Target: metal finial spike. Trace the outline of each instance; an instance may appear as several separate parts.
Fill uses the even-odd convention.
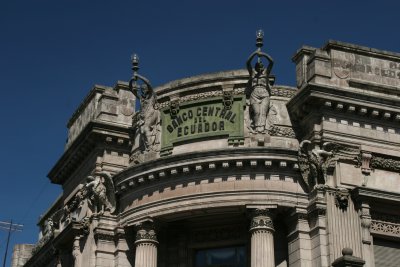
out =
[[[132,64],[133,63],[139,63],[139,58],[137,54],[135,53],[131,55]]]
[[[261,29],[260,29],[256,31],[256,37],[259,38],[263,38],[264,36],[264,31]]]
[[[262,29],[260,29],[256,31],[256,46],[260,48],[263,46],[263,41],[264,33]]]
[[[139,59],[138,55],[134,53],[134,54],[131,55],[132,69],[135,73],[136,72],[139,70]]]

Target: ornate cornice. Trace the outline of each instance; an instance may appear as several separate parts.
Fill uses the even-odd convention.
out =
[[[130,167],[122,172],[113,176],[116,186],[116,191],[121,194],[124,194],[136,187],[162,179],[174,178],[191,173],[206,171],[218,171],[225,170],[228,165],[230,172],[235,170],[231,168],[243,169],[250,168],[264,169],[266,171],[270,169],[272,170],[278,168],[282,171],[289,171],[298,172],[297,155],[297,151],[284,149],[256,148],[252,149],[244,148],[236,148],[235,150],[229,149],[199,153],[188,153],[166,157],[141,163]],[[159,167],[154,168],[156,161]],[[190,157],[190,162],[187,161]]]
[[[52,182],[56,184],[62,184],[71,177],[71,175],[97,147],[105,148],[106,144],[110,146],[113,145],[123,148],[128,152],[130,151],[130,141],[131,128],[127,127],[119,126],[109,123],[90,121],[87,126],[83,129],[81,133],[68,148],[47,175]]]
[[[224,92],[220,86],[211,86],[213,87],[217,87],[213,90],[202,92],[193,92],[192,94],[180,96],[177,100],[168,100],[160,101],[156,106],[157,109],[161,109],[173,106],[177,104],[183,103],[185,102],[199,100],[214,97],[220,97],[224,96]],[[289,98],[293,97],[297,91],[295,88],[284,86],[280,86],[278,85],[271,88],[271,96],[275,96]],[[232,93],[234,95],[244,95],[246,88],[246,83],[242,83],[244,84],[231,85],[235,87]],[[161,98],[164,96],[160,94]]]
[[[352,190],[351,194],[355,201],[359,202],[368,201],[378,201],[382,203],[389,203],[395,205],[400,205],[400,194],[398,193],[387,191],[382,190],[363,187],[357,187]]]

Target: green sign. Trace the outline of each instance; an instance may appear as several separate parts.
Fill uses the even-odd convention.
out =
[[[162,155],[168,154],[174,145],[192,140],[217,136],[226,137],[230,140],[237,139],[243,139],[243,119],[244,100],[242,96],[238,96],[233,99],[232,106],[228,109],[224,107],[222,98],[214,98],[203,100],[182,103],[179,107],[179,111],[175,116],[171,116],[169,108],[163,109],[161,113],[162,125],[162,134],[161,149]]]

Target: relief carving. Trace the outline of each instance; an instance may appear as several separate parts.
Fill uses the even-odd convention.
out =
[[[377,213],[373,213],[372,216],[371,228],[371,232],[383,234],[391,236],[400,237],[400,217],[398,216],[381,214]]]
[[[349,190],[344,188],[338,188],[336,192],[335,193],[335,204],[338,208],[343,210],[347,210],[349,198]]]
[[[383,169],[398,172],[400,172],[400,161],[398,160],[391,159],[375,156],[373,156],[370,164],[372,168],[377,169]]]
[[[136,239],[135,244],[144,242],[149,243],[153,243],[157,244],[158,242],[154,224],[152,221],[146,221],[137,226]]]
[[[115,191],[112,178],[110,174],[106,172],[100,172],[95,174],[95,176],[88,176],[86,183],[84,187],[88,190],[88,199],[92,208],[94,214],[104,214],[104,212],[108,212],[111,214],[115,213],[116,207]]]
[[[368,153],[362,152],[357,156],[356,161],[356,166],[357,168],[361,167],[361,169],[364,174],[368,174],[374,169],[382,169],[396,172],[400,172],[400,160],[397,160],[378,156]]]
[[[174,99],[176,100],[171,100],[170,103],[170,113],[171,117],[175,118],[177,115],[179,111],[179,99]]]
[[[80,223],[83,231],[85,234],[89,234],[89,229],[93,216],[97,215],[108,214],[113,214],[116,209],[116,202],[114,185],[110,174],[106,172],[96,172],[93,176],[89,176],[86,180],[84,185],[81,185],[80,189],[66,205],[54,213],[51,217],[56,230],[63,227],[73,221]]]
[[[272,218],[273,216],[272,212],[268,209],[255,209],[252,213],[252,218],[250,226],[250,230],[251,232],[259,230],[263,230],[274,231],[274,227]]]
[[[298,153],[299,167],[303,178],[305,182],[311,190],[315,185],[322,185],[326,183],[327,173],[327,169],[338,159],[335,155],[335,144],[328,142],[324,143],[321,149],[311,148],[311,143],[309,140],[305,140],[300,143],[300,147]]]
[[[233,90],[225,90],[227,91],[223,91],[223,103],[224,107],[226,110],[230,110],[232,106],[233,102]]]

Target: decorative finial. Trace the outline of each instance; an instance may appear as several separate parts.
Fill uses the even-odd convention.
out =
[[[135,74],[139,69],[139,59],[138,55],[134,53],[134,54],[131,55],[132,69],[134,72]]]
[[[263,41],[264,33],[262,29],[260,29],[256,31],[256,46],[260,48],[263,46]]]
[[[345,247],[347,248],[342,249],[342,255],[345,256],[352,256],[353,254],[353,250],[351,248]]]

